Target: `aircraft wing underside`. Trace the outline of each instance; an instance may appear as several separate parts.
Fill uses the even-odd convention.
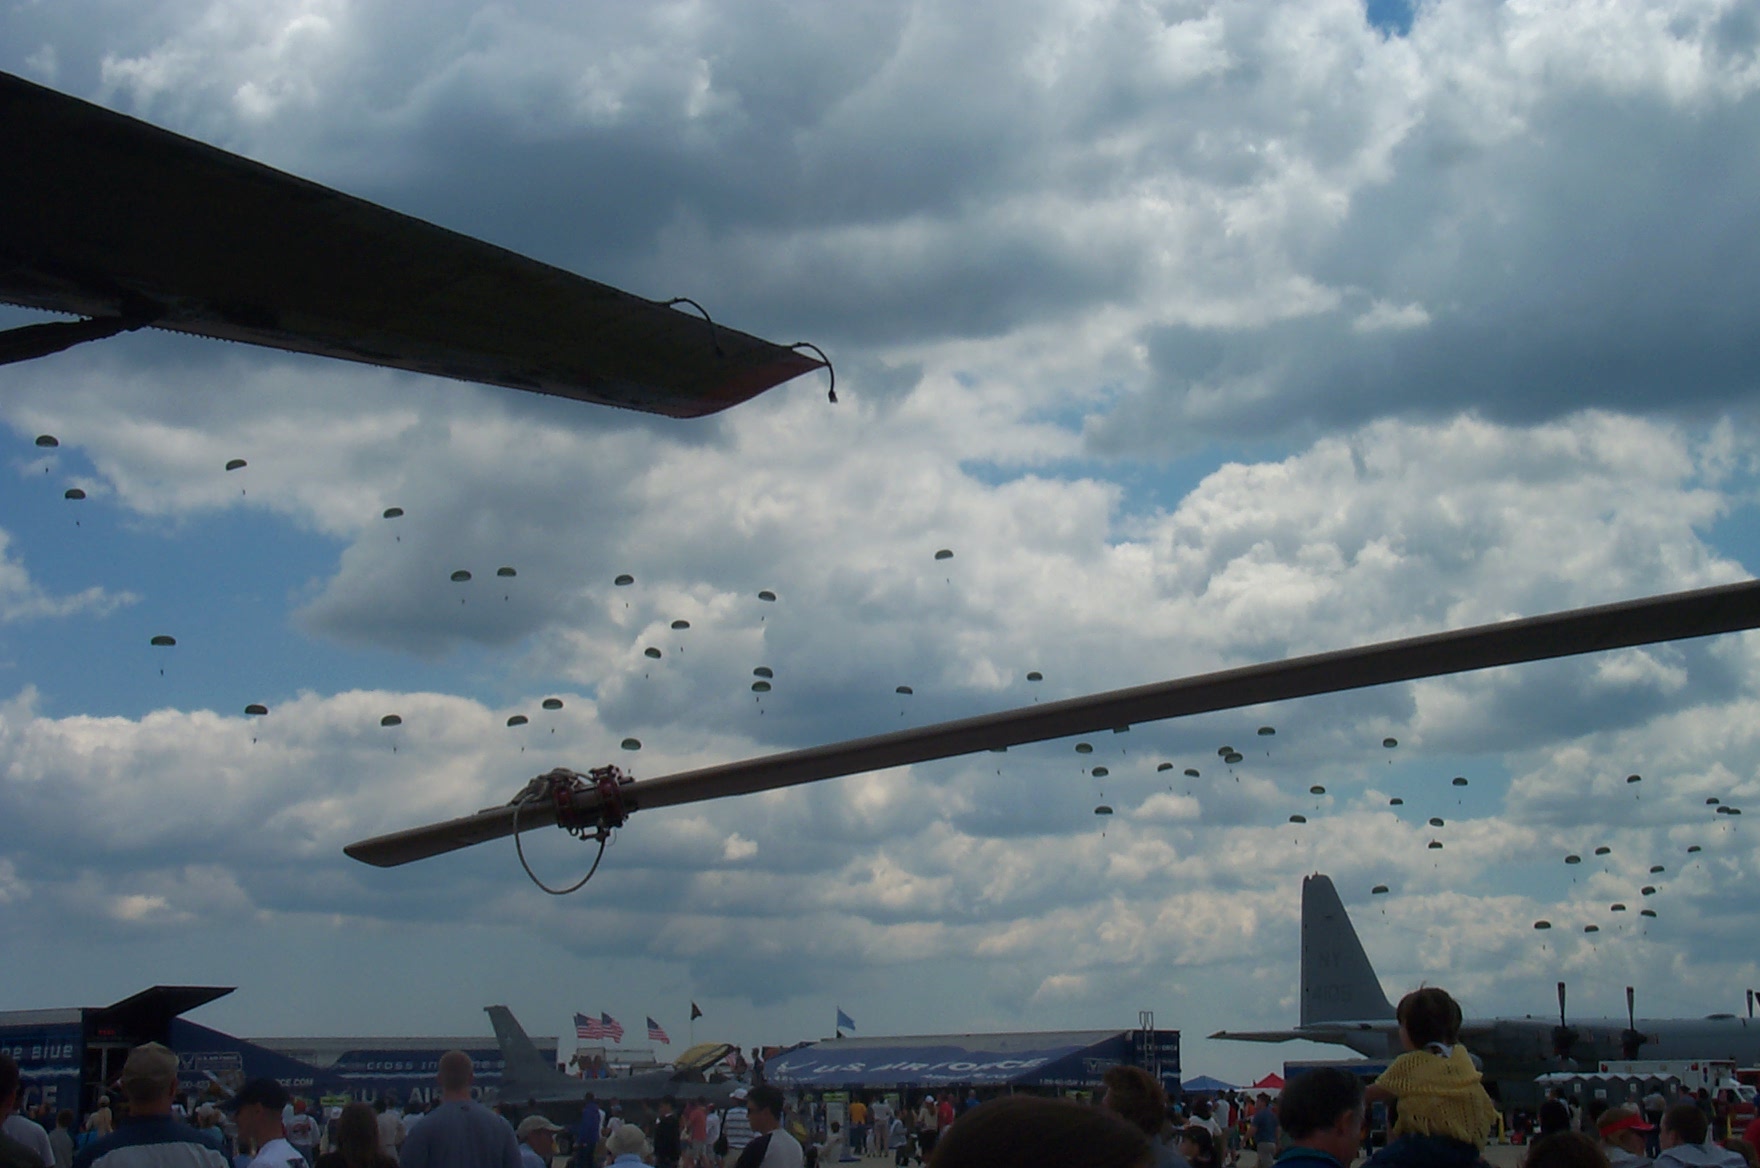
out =
[[[279,171],[0,72],[0,151],[10,175],[0,205],[0,302],[95,319],[14,330],[0,358],[14,361],[129,328],[148,326],[682,417],[714,413],[825,364],[815,358]]]

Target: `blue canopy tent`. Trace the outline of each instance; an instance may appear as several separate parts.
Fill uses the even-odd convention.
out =
[[[1211,1094],[1239,1089],[1234,1085],[1208,1075],[1200,1075],[1184,1082],[1181,1086],[1182,1091],[1187,1094]]]

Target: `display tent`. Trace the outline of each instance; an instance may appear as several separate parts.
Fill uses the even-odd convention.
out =
[[[1020,1086],[1091,1088],[1098,1085],[1106,1069],[1119,1063],[1142,1064],[1138,1032],[1110,1030],[1030,1033],[856,1038],[829,1040],[783,1054],[765,1063],[765,1081],[787,1089],[890,1088],[966,1085],[979,1087]],[[1178,1081],[1178,1031],[1153,1031],[1152,1040],[1165,1081]]]
[[[1252,1085],[1251,1090],[1272,1093],[1281,1091],[1286,1081],[1275,1073],[1271,1073]]]
[[[1186,1081],[1182,1085],[1183,1092],[1190,1094],[1210,1094],[1238,1089],[1234,1085],[1211,1076],[1202,1075]]]

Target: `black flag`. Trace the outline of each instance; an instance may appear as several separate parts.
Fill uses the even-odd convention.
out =
[[[694,1001],[691,1003],[690,1020],[693,1021],[703,1016],[703,1012]]]

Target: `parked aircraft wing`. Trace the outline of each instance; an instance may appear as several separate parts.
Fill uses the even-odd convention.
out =
[[[818,359],[350,196],[0,72],[0,154],[8,164],[4,215],[0,215],[0,301],[90,319],[22,327],[0,337],[0,361],[24,359],[142,325],[683,417],[711,414],[825,364]]]
[[[1760,627],[1760,580],[1740,583],[1450,631],[1130,688],[659,777],[615,789],[609,800],[602,787],[583,786],[565,801],[576,823],[608,814],[619,823],[623,812],[709,800],[1139,723],[1487,668]],[[510,834],[516,829],[558,822],[556,801],[495,808],[440,824],[393,833],[349,845],[344,852],[361,861],[387,868]]]

